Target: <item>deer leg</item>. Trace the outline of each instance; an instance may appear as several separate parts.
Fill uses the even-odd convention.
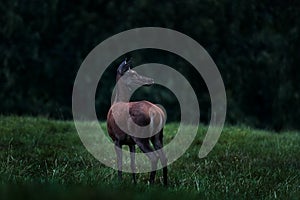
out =
[[[122,146],[119,141],[115,141],[115,149],[117,157],[117,162],[118,174],[118,178],[121,182],[122,178]]]
[[[130,152],[131,162],[131,167],[133,179],[134,184],[136,184],[136,173],[135,158],[135,145],[129,145]]]
[[[164,184],[166,187],[168,183],[167,178],[167,159],[165,154],[162,148],[163,148],[162,131],[160,134],[156,135],[155,136],[151,138],[151,141],[154,147],[154,148],[158,154],[162,165],[163,167],[163,174]]]
[[[142,151],[142,152],[146,154],[151,163],[151,169],[149,181],[151,185],[152,183],[153,185],[155,177],[156,173],[158,158],[151,147],[148,139],[136,139],[135,137],[135,141],[136,143]]]

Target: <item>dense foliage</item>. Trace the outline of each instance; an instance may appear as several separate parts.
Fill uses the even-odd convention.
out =
[[[74,79],[82,61],[95,46],[113,34],[136,27],[153,26],[170,28],[184,33],[199,42],[210,54],[219,68],[225,83],[228,100],[228,123],[245,123],[259,127],[280,129],[285,128],[300,128],[298,121],[300,117],[299,71],[300,21],[300,6],[298,1],[262,0],[237,1],[223,0],[157,1],[144,0],[134,1],[84,0],[69,1],[65,0],[46,0],[42,1],[28,0],[1,0],[0,9],[1,14],[0,43],[0,59],[1,63],[0,76],[0,113],[5,114],[13,113],[17,114],[44,115],[57,118],[71,118],[71,96]],[[198,94],[202,116],[205,122],[209,117],[210,100],[205,85],[188,64],[177,56],[165,52],[150,50],[143,50],[132,53],[136,64],[151,62],[157,62],[169,65],[181,71],[190,81]],[[165,89],[157,86],[150,94],[148,90],[136,94],[136,98],[146,97],[153,101],[164,104],[169,113],[169,120],[177,120],[178,116],[177,102],[172,94]],[[98,118],[103,119],[110,104],[109,99],[113,85],[117,61],[109,68],[101,81],[108,83],[107,87],[98,90],[96,108],[102,108]]]

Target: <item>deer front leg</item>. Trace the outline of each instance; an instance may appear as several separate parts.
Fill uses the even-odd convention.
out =
[[[136,173],[135,158],[135,145],[129,145],[130,152],[131,162],[131,167],[133,179],[134,184],[136,184]]]
[[[117,162],[118,174],[118,178],[121,182],[122,178],[122,146],[119,141],[115,141],[115,149],[117,157]]]

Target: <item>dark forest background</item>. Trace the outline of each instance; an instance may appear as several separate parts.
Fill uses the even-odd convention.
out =
[[[260,128],[265,128],[279,130],[300,128],[300,75],[300,2],[291,0],[247,0],[242,1],[222,0],[158,1],[141,0],[129,2],[125,1],[91,0],[0,0],[0,67],[0,114],[37,115],[60,119],[72,119],[71,103],[72,89],[76,74],[83,60],[94,47],[107,38],[122,31],[138,27],[153,26],[169,28],[179,31],[193,38],[207,50],[217,65],[223,78],[226,89],[228,102],[227,117],[227,123],[233,124],[240,123]],[[207,89],[201,78],[186,61],[175,55],[161,51],[148,49],[131,52],[135,65],[151,62],[163,63],[173,67],[185,75],[197,92],[201,111],[201,121],[206,123],[210,116],[209,110],[210,102]],[[160,86],[155,86],[151,89],[142,89],[137,91],[133,99],[145,98],[164,105],[168,112],[168,119],[172,121],[179,119],[178,103],[171,92]],[[100,82],[108,84],[105,88],[100,88],[97,94],[96,103],[99,119],[104,120],[110,104],[110,98],[117,67],[123,56],[110,65]]]

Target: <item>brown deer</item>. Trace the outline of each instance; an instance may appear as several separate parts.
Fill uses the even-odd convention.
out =
[[[131,168],[133,176],[133,182],[136,183],[135,148],[136,144],[141,150],[147,156],[151,163],[151,170],[149,179],[150,185],[154,183],[158,159],[160,159],[163,169],[163,177],[164,185],[167,185],[167,159],[162,149],[163,147],[163,126],[166,118],[164,113],[161,108],[150,102],[146,101],[128,102],[130,92],[135,85],[142,85],[149,86],[154,84],[153,79],[139,75],[137,72],[131,69],[131,61],[125,59],[118,68],[116,79],[117,83],[115,95],[115,99],[107,115],[107,127],[109,135],[114,142],[117,159],[118,177],[120,181],[122,178],[122,145],[127,145],[129,146],[131,162]],[[159,129],[156,134],[152,134],[148,131],[136,134],[130,133],[119,127],[117,121],[121,121],[122,125],[126,126],[129,117],[136,125],[143,127],[150,127],[153,132],[154,127]],[[129,126],[125,130],[131,130]],[[152,143],[153,147],[149,144]]]

